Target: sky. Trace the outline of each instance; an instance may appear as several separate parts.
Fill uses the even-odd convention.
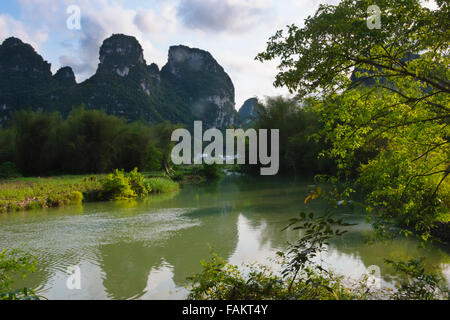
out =
[[[236,110],[249,98],[256,97],[263,99],[267,96],[287,95],[288,91],[283,88],[275,88],[273,84],[277,70],[277,61],[262,63],[254,60],[255,56],[264,50],[268,40],[276,31],[294,23],[301,26],[305,18],[315,13],[320,3],[337,4],[338,0],[319,1],[315,0],[0,0],[0,42],[11,36],[15,36],[30,44],[51,64],[54,74],[61,66],[71,66],[75,73],[78,83],[94,75],[98,65],[99,49],[103,40],[116,33],[120,33],[135,36],[142,46],[147,64],[156,63],[161,68],[167,61],[169,46],[181,44],[209,51],[230,76],[234,84],[236,93]],[[71,4],[80,7],[81,23],[81,30],[67,28],[67,21],[70,15],[66,12]]]

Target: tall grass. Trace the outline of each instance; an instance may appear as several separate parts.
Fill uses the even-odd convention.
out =
[[[150,186],[152,190],[151,192],[154,193],[167,193],[174,192],[179,190],[179,185],[178,183],[166,178],[152,178],[147,181],[146,181]]]
[[[77,204],[83,201],[84,195],[97,189],[100,187],[97,177],[75,176],[58,176],[60,177],[38,178],[22,178],[0,181],[0,212],[15,211],[19,210],[34,209],[50,207],[55,207],[70,204]]]

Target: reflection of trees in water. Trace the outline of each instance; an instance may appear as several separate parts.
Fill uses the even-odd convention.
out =
[[[152,268],[156,268],[160,266],[162,262],[162,255],[161,248],[156,247],[148,248],[142,243],[134,242],[132,243],[119,243],[104,245],[99,247],[99,265],[104,272],[103,283],[105,290],[110,298],[117,299],[128,299],[134,297],[138,297],[144,293],[147,283],[148,276]]]
[[[330,249],[335,249],[340,253],[344,255],[354,256],[362,261],[366,267],[376,265],[380,267],[382,275],[392,274],[396,274],[392,266],[384,263],[384,259],[404,261],[414,258],[427,257],[425,261],[425,265],[429,270],[440,271],[440,265],[450,263],[450,257],[443,251],[435,246],[423,248],[419,247],[418,242],[411,238],[400,237],[396,239],[388,241],[381,241],[369,244],[365,242],[372,235],[369,226],[367,229],[354,232],[350,232],[339,238],[335,238],[330,241]]]
[[[117,243],[100,246],[98,258],[100,266],[104,273],[103,284],[109,297],[116,299],[136,298],[143,294],[147,285],[148,277],[151,271],[160,268],[162,263],[166,262],[173,267],[173,280],[178,287],[186,284],[186,278],[200,270],[200,261],[210,256],[209,245],[213,247],[218,253],[225,257],[230,256],[236,247],[237,243],[237,215],[230,213],[227,207],[215,209],[203,209],[192,211],[188,216],[194,219],[201,218],[201,224],[176,231],[165,240],[155,244],[140,242]]]

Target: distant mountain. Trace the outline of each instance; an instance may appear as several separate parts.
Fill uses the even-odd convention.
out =
[[[239,110],[238,115],[239,113],[239,120],[242,125],[246,126],[250,124],[257,119],[258,115],[258,113],[256,107],[258,103],[258,99],[256,98],[251,98],[247,100],[246,100],[243,105]]]
[[[84,104],[87,109],[103,109],[109,114],[125,117],[129,121],[141,120],[152,123],[168,120],[174,123],[184,123],[191,127],[194,120],[202,120],[207,127],[225,128],[236,124],[239,118],[235,108],[235,92],[231,79],[209,52],[184,46],[174,46],[170,48],[167,63],[161,70],[155,63],[148,65],[145,60],[142,47],[134,37],[117,34],[105,40],[100,49],[100,61],[96,73],[90,78],[80,84],[76,83],[73,70],[69,67],[62,68],[53,76],[50,70],[50,65],[29,45],[16,38],[7,38],[0,47],[0,124],[5,122],[14,110],[30,108],[34,110],[59,111],[66,116],[74,106]]]

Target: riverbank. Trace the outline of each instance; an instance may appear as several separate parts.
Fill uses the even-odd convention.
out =
[[[108,175],[69,175],[65,176],[35,177],[0,180],[0,213],[4,213],[16,211],[39,209],[69,205],[80,204],[84,202],[90,202],[99,201],[97,196],[102,188],[101,181]],[[157,173],[144,173],[146,183],[151,186],[151,193],[169,193],[179,190],[179,184]]]

